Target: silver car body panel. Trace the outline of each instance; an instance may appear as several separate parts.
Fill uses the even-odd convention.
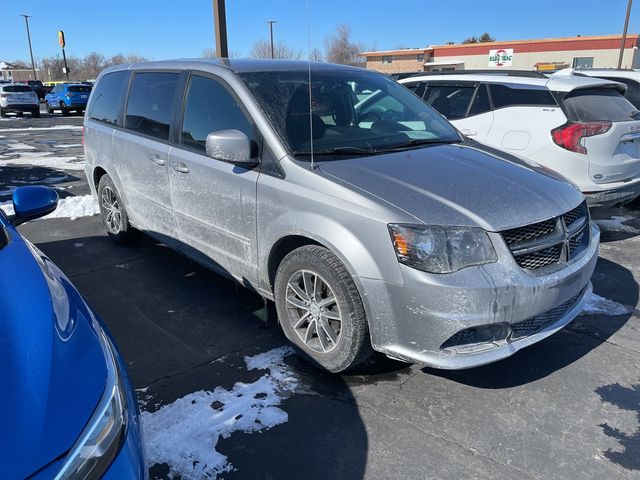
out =
[[[199,261],[230,275],[268,298],[273,298],[269,257],[280,241],[296,235],[325,246],[340,258],[353,277],[365,306],[374,348],[393,357],[443,368],[465,368],[500,359],[552,333],[578,315],[579,303],[555,323],[536,335],[482,352],[470,354],[444,354],[439,347],[443,341],[461,328],[497,322],[514,323],[543,313],[581,292],[585,297],[597,256],[599,237],[597,227],[592,227],[590,246],[578,259],[549,275],[532,277],[519,267],[499,234],[489,233],[498,256],[498,263],[466,268],[451,274],[430,274],[398,264],[389,234],[388,223],[478,226],[490,232],[527,225],[566,213],[584,201],[580,192],[567,183],[505,153],[494,159],[495,151],[475,143],[435,146],[377,156],[322,162],[317,169],[290,156],[260,108],[232,68],[280,69],[301,68],[307,64],[286,62],[192,61],[152,62],[108,69],[98,77],[117,70],[190,70],[214,75],[235,92],[263,139],[264,150],[276,160],[284,175],[272,175],[222,162],[168,143],[151,140],[85,117],[86,176],[92,180],[97,166],[108,172],[120,192],[134,224]],[[189,172],[174,170],[174,164],[184,164]],[[163,165],[149,158],[150,153],[166,161]],[[315,64],[313,68],[348,68]],[[95,181],[90,181],[92,192],[96,193]]]

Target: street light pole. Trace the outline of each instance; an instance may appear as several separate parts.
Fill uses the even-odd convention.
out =
[[[31,18],[31,16],[24,14],[19,15],[23,16],[25,20],[26,27],[28,39],[29,48],[32,67],[34,78],[34,80],[37,80],[37,76],[35,66],[32,50],[28,18]]]
[[[227,34],[226,19],[225,0],[213,0],[214,20],[214,26],[216,37],[216,55],[220,58],[228,58],[228,51]]]
[[[269,23],[270,35],[270,45],[271,59],[274,59],[274,50],[273,31],[273,24],[278,22],[276,20],[267,21],[268,25]]]
[[[621,43],[619,56],[618,63],[618,69],[622,69],[622,64],[625,45],[631,8],[632,6],[632,0],[628,0],[628,4],[627,7],[623,33]]]

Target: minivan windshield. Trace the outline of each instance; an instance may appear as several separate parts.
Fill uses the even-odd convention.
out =
[[[303,159],[310,156],[312,145],[314,154],[346,156],[368,155],[414,147],[427,144],[460,142],[461,138],[456,129],[438,113],[407,89],[381,74],[353,69],[311,71],[311,89],[309,89],[309,73],[303,70],[293,71],[246,72],[238,74],[248,88],[282,140],[292,154]]]

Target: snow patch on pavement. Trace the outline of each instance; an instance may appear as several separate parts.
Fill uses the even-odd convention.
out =
[[[36,147],[24,143],[18,142],[13,142],[6,145],[12,150],[36,150]]]
[[[602,314],[616,316],[625,315],[633,312],[634,308],[630,306],[624,305],[593,293],[587,298],[587,301],[581,313],[582,314]]]
[[[92,195],[79,196],[67,197],[59,200],[57,210],[42,218],[46,219],[57,218],[69,218],[73,220],[81,217],[92,216],[99,213],[99,207]],[[9,201],[0,203],[0,208],[8,215],[14,215],[13,203]]]
[[[80,157],[70,156],[71,157],[53,156],[51,152],[45,152],[39,151],[37,152],[23,152],[19,153],[19,158],[11,158],[10,155],[0,155],[0,166],[7,165],[28,165],[36,167],[40,167],[54,169],[72,170],[83,171],[85,168],[84,160]]]
[[[149,465],[168,463],[171,478],[178,475],[185,479],[217,478],[219,474],[231,471],[233,467],[225,456],[215,449],[220,437],[226,438],[236,431],[251,433],[269,429],[288,421],[288,414],[278,406],[295,391],[299,383],[297,377],[284,362],[284,358],[294,352],[287,346],[250,357],[244,357],[248,370],[269,370],[266,374],[251,384],[238,382],[229,391],[219,386],[212,391],[201,391],[190,394],[152,413],[143,411],[141,417],[146,443]]]
[[[632,220],[632,217],[626,216],[612,216],[611,219],[605,220],[595,220],[598,225],[605,231],[615,232],[640,233],[640,231],[634,227],[623,224],[627,221]]]
[[[20,132],[37,131],[60,130],[80,130],[84,127],[75,125],[54,125],[56,126],[44,127],[34,127],[12,128],[4,128],[0,129],[0,132]]]
[[[55,144],[51,146],[54,148],[67,148],[82,147],[82,144]]]

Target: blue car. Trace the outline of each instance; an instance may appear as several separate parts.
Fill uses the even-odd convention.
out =
[[[71,111],[75,111],[81,114],[86,108],[87,102],[91,92],[92,86],[85,84],[58,84],[45,97],[46,110],[49,114],[53,114],[55,110],[60,110],[63,116],[68,116]]]
[[[124,364],[104,326],[64,274],[41,252],[19,234],[15,227],[23,222],[46,215],[56,209],[58,197],[55,191],[43,186],[25,186],[15,190],[13,196],[15,214],[7,217],[0,209],[0,426],[0,478],[5,479],[147,479],[148,475],[143,451],[136,399],[128,379]]]

